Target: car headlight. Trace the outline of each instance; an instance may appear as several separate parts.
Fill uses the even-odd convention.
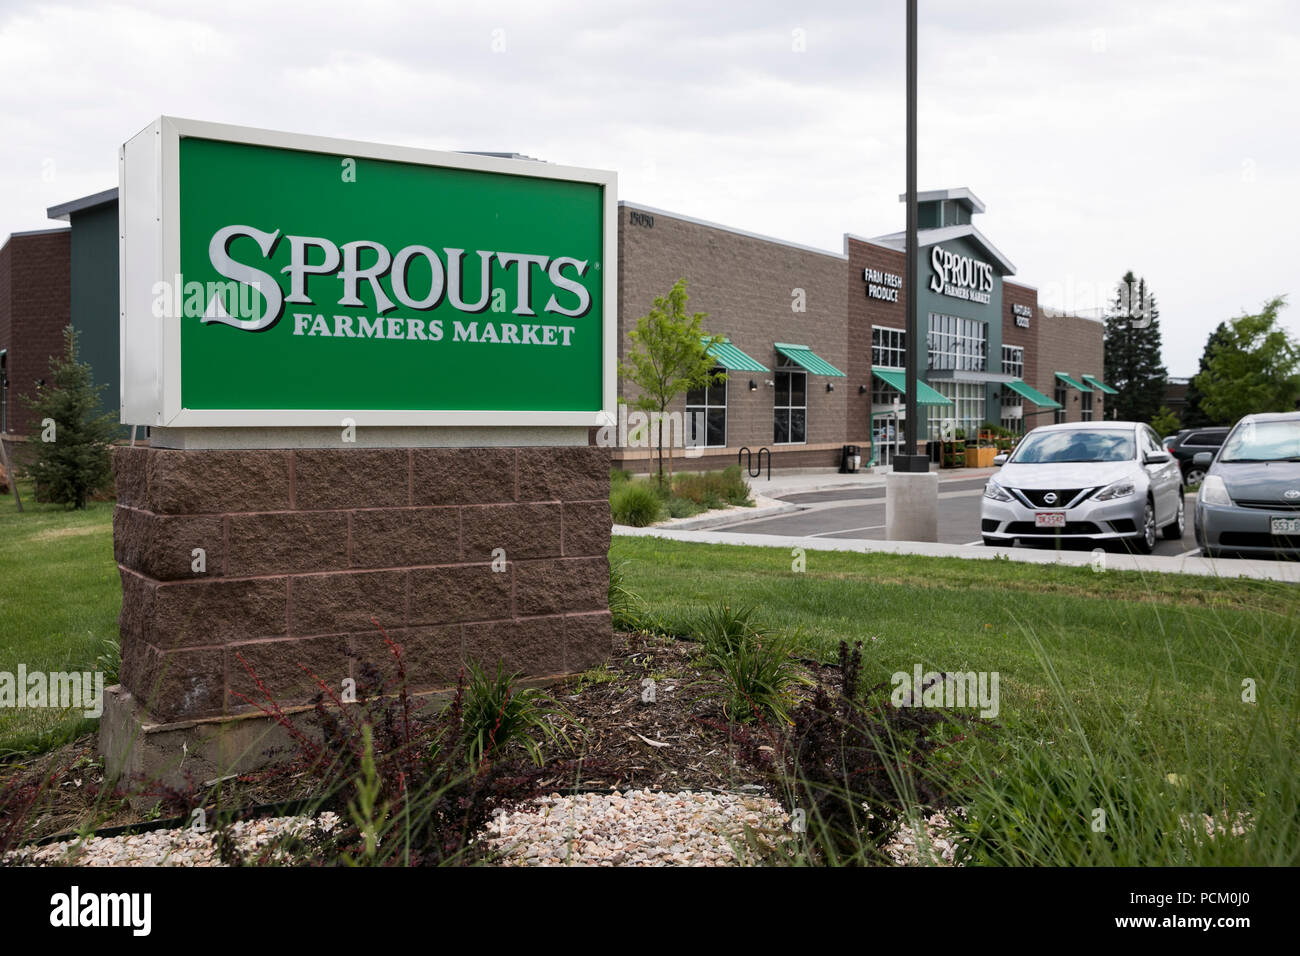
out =
[[[989,480],[984,490],[984,497],[999,501],[1009,501],[1013,500],[1012,496],[1004,489],[994,481]]]
[[[1132,495],[1135,491],[1135,485],[1133,481],[1125,479],[1112,483],[1104,488],[1096,495],[1094,500],[1101,501],[1112,500]]]
[[[1232,505],[1232,500],[1227,491],[1226,486],[1222,478],[1216,475],[1210,475],[1203,480],[1198,493],[1199,501],[1209,505]]]

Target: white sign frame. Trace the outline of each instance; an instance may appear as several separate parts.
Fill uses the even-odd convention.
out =
[[[338,426],[346,417],[359,426],[602,426],[614,424],[617,405],[617,172],[304,135],[162,116],[126,142],[119,152],[119,240],[121,423],[157,427],[223,427]],[[172,283],[180,272],[179,168],[180,140],[185,136],[349,157],[593,184],[603,188],[601,407],[600,411],[299,409],[186,409],[181,404],[181,327],[178,319],[153,316],[155,283]]]

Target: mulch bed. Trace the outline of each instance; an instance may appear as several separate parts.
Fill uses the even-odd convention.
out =
[[[541,782],[544,789],[563,792],[604,789],[711,790],[754,793],[762,789],[756,773],[734,761],[720,701],[712,697],[719,687],[697,661],[698,644],[647,635],[618,633],[612,655],[603,667],[552,686],[547,690],[566,711],[565,730],[581,758],[552,743],[543,748],[547,763],[565,767]],[[13,807],[2,804],[13,784],[35,783],[54,768],[71,768],[27,815],[24,842],[70,832],[86,824],[99,828],[141,823],[141,812],[99,790],[103,778],[94,735],[87,735],[43,755],[0,765],[0,830]],[[251,807],[301,799],[303,781],[279,772],[242,776],[222,798],[223,806]],[[835,670],[809,662],[803,665],[811,678],[836,677]]]

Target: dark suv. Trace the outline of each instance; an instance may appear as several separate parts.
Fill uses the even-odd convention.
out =
[[[1195,454],[1205,452],[1216,455],[1231,429],[1230,427],[1208,427],[1200,429],[1183,429],[1173,439],[1166,442],[1166,450],[1170,452],[1180,464],[1184,485],[1198,485],[1204,480],[1208,467],[1194,465]]]

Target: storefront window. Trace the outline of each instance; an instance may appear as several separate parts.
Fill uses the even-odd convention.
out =
[[[960,431],[968,438],[973,439],[978,433],[980,427],[986,420],[986,403],[985,386],[980,383],[968,383],[939,380],[929,384],[952,402],[952,406],[927,406],[929,436],[931,440],[940,440],[944,433],[943,425],[946,420],[952,422],[953,432]]]
[[[1082,393],[1081,402],[1081,421],[1093,421],[1093,394],[1090,390]]]
[[[1024,373],[1024,351],[1023,347],[1003,345],[1002,350],[1002,374],[1013,375],[1018,379],[1023,379]]]
[[[696,447],[702,444],[708,447],[720,447],[726,444],[727,385],[725,380],[704,388],[691,389],[687,392],[686,405],[686,443],[688,447]],[[715,366],[711,374],[725,373],[725,369]]]
[[[1023,398],[1019,395],[1008,390],[1002,400],[1001,426],[1016,435],[1024,434]]]
[[[872,333],[872,366],[903,370],[906,364],[906,334],[904,330],[873,326]]]
[[[775,371],[774,422],[774,444],[794,444],[806,442],[806,428],[807,406],[806,396],[807,378],[806,372],[785,368],[779,368]]]
[[[1067,414],[1066,405],[1068,400],[1068,396],[1066,386],[1058,382],[1054,390],[1053,398],[1061,407],[1054,411],[1054,423],[1063,423],[1067,421]]]
[[[987,323],[979,321],[930,312],[927,342],[930,369],[984,371],[987,367]]]

